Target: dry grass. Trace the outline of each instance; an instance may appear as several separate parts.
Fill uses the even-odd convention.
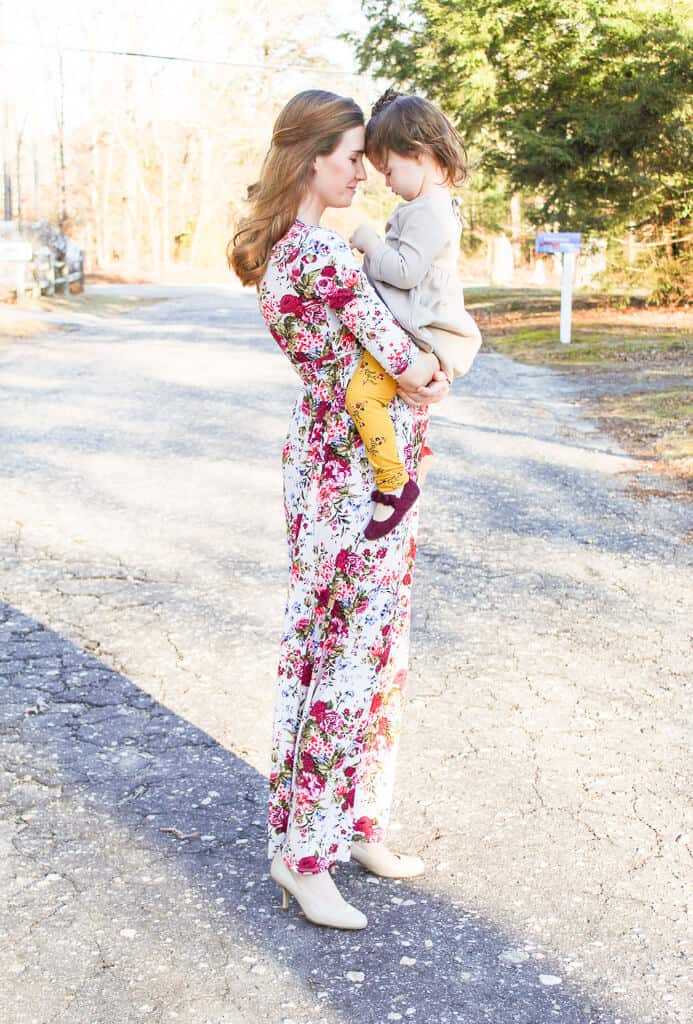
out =
[[[5,320],[0,317],[0,344],[8,344],[19,340],[33,337],[50,331],[55,329],[56,325],[44,322],[29,319],[25,320],[14,319],[10,320]]]
[[[21,307],[12,307],[26,312],[51,312],[86,313],[101,316],[116,316],[161,301],[159,298],[141,297],[134,295],[116,295],[92,294],[88,290],[82,293],[68,295],[42,296],[38,299],[28,299],[23,302]]]
[[[467,289],[467,306],[477,318],[483,333],[485,350],[499,352],[526,363],[549,366],[582,375],[583,392],[586,377],[593,383],[586,396],[586,407],[628,450],[649,456],[658,471],[679,481],[682,494],[693,496],[693,311],[689,309],[610,308],[594,295],[578,296],[575,303],[571,344],[559,343],[560,293],[503,289]]]
[[[32,313],[85,313],[103,317],[118,316],[162,300],[155,298],[145,298],[134,295],[109,295],[92,294],[87,291],[82,293],[66,295],[46,296],[25,299],[20,306],[9,304],[4,307],[14,315],[6,318],[0,315],[0,344],[8,344],[38,336],[59,329],[59,325],[32,317]]]

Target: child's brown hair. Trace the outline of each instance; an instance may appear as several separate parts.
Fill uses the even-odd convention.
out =
[[[460,135],[444,114],[432,102],[417,96],[398,93],[389,88],[373,106],[370,119],[366,127],[365,153],[378,170],[384,168],[388,150],[404,157],[413,157],[423,150],[427,150],[436,160],[446,175],[446,184],[454,186],[462,184],[467,178],[467,158],[465,148]]]

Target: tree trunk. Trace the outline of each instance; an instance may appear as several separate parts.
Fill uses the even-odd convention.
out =
[[[3,167],[3,191],[4,219],[8,221],[12,220],[13,211],[12,194],[11,164],[10,159],[10,129],[9,100],[5,99],[3,106],[3,143],[2,147]]]
[[[23,138],[23,130],[20,130],[17,135],[16,146],[16,171],[17,193],[17,213],[18,221],[21,222],[23,218],[22,201],[21,165],[22,146]]]
[[[64,127],[64,82],[62,53],[60,50],[58,55],[59,67],[59,85],[57,118],[58,132],[58,157],[60,200],[58,223],[61,231],[66,232],[68,224],[65,150]]]
[[[151,254],[151,265],[155,273],[160,273],[161,267],[161,239],[160,226],[157,222],[156,212],[152,195],[147,187],[141,167],[137,157],[137,153],[133,151],[131,156],[137,182],[142,195],[147,213]]]
[[[40,178],[39,153],[38,144],[34,140],[33,147],[33,174],[34,196],[34,220],[41,220]]]
[[[171,262],[171,242],[170,219],[169,186],[169,163],[168,144],[165,140],[161,147],[161,200],[162,204],[161,217],[161,228],[162,260],[164,269],[168,269]]]
[[[208,132],[202,131],[201,136],[202,149],[201,156],[200,202],[191,240],[189,259],[190,265],[194,266],[199,252],[202,235],[201,228],[206,224],[211,203],[212,193],[209,183],[211,160],[211,141]]]
[[[627,243],[627,263],[631,266],[635,264],[636,260],[636,245],[635,240],[634,225],[630,224],[628,228]]]
[[[138,243],[136,237],[136,227],[138,223],[137,208],[137,183],[135,169],[133,165],[133,159],[126,150],[126,162],[127,174],[122,202],[123,214],[123,230],[124,234],[123,249],[123,261],[127,268],[132,268],[138,261]]]
[[[92,166],[90,180],[90,194],[93,223],[93,252],[95,256],[96,266],[103,266],[104,262],[103,258],[102,243],[103,238],[102,231],[101,214],[98,191],[100,172],[99,139],[96,130],[92,127],[91,141]]]
[[[522,229],[521,196],[517,192],[512,195],[510,203],[511,233],[511,241],[514,266],[519,267],[522,263]]]
[[[110,196],[113,160],[113,148],[112,139],[109,135],[106,140],[106,154],[101,203],[102,245],[102,265],[109,265],[112,260],[112,225],[110,219]]]

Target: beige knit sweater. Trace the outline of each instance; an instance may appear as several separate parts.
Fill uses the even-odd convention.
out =
[[[444,371],[451,379],[468,371],[481,343],[481,335],[475,322],[464,306],[464,295],[457,268],[461,230],[457,199],[451,199],[446,189],[398,205],[387,222],[385,238],[369,245],[363,267],[371,282],[399,323],[422,349],[435,352]],[[373,235],[369,230],[358,228],[351,241],[359,246],[360,232],[364,231],[372,243]]]

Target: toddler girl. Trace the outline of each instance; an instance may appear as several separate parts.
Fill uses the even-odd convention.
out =
[[[387,222],[384,241],[367,225],[357,227],[349,244],[364,254],[364,271],[397,320],[422,350],[434,354],[449,380],[467,373],[482,342],[478,327],[464,307],[463,291],[457,270],[461,229],[458,200],[452,198],[448,186],[460,184],[466,178],[466,156],[459,136],[445,116],[429,100],[388,90],[374,107],[366,131],[365,151],[370,161],[384,175],[391,190],[403,199]],[[368,458],[374,470],[377,489],[372,493],[377,505],[364,534],[369,540],[378,539],[394,528],[418,497],[419,487],[409,476],[397,448],[395,430],[386,407],[398,391],[396,382],[367,351],[362,357],[347,389],[346,406],[363,440]]]

